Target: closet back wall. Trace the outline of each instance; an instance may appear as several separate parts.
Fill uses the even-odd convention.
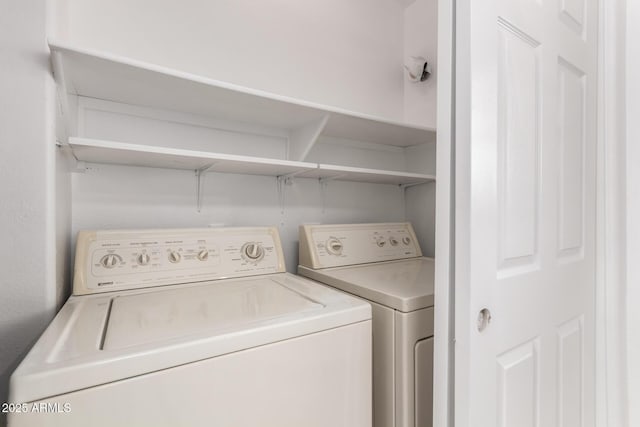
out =
[[[401,120],[403,116],[403,26],[404,6],[400,0],[327,0],[317,1],[281,0],[260,1],[250,0],[219,1],[199,0],[174,1],[168,0],[58,0],[61,24],[58,36],[69,42],[240,85],[355,111]]]

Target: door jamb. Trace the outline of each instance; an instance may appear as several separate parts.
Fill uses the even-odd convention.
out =
[[[598,63],[598,100],[597,171],[596,272],[596,427],[628,426],[626,378],[626,299],[625,295],[626,277],[625,271],[626,259],[626,222],[625,113],[626,109],[625,96],[625,0],[599,0]]]
[[[455,155],[454,151],[455,131],[454,121],[455,113],[455,0],[438,0],[438,50],[437,61],[438,83],[437,110],[437,163],[436,199],[435,308],[434,355],[434,427],[454,427],[454,344],[455,296],[454,292],[455,242],[454,220],[455,208],[454,190],[455,186]]]

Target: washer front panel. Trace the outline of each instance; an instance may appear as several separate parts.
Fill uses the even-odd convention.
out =
[[[183,283],[284,272],[284,259],[278,234],[275,228],[264,227],[260,228],[240,228],[108,231],[81,231],[78,236],[74,277],[74,295]]]

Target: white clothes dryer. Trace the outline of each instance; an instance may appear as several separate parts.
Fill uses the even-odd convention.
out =
[[[282,249],[276,228],[191,229],[81,232],[78,237],[73,294],[13,374],[10,381],[10,399],[18,409],[8,417],[10,427],[41,425],[54,426],[271,426],[278,427],[371,426],[371,310],[369,304],[309,280],[285,273]]]
[[[434,259],[423,257],[411,223],[386,223],[379,224],[308,225],[300,226],[299,274],[318,281],[367,300],[372,305],[373,319],[373,369],[374,427],[432,427]]]

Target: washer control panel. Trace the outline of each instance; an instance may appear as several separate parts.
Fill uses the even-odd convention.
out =
[[[346,224],[332,225],[302,225],[299,230],[300,242],[300,264],[313,269],[413,258],[422,256],[412,225],[407,222],[403,223]]]
[[[285,268],[281,242],[276,227],[258,228],[215,228],[193,229],[91,231],[80,231],[77,239],[73,291],[75,295],[213,280],[283,272]]]

